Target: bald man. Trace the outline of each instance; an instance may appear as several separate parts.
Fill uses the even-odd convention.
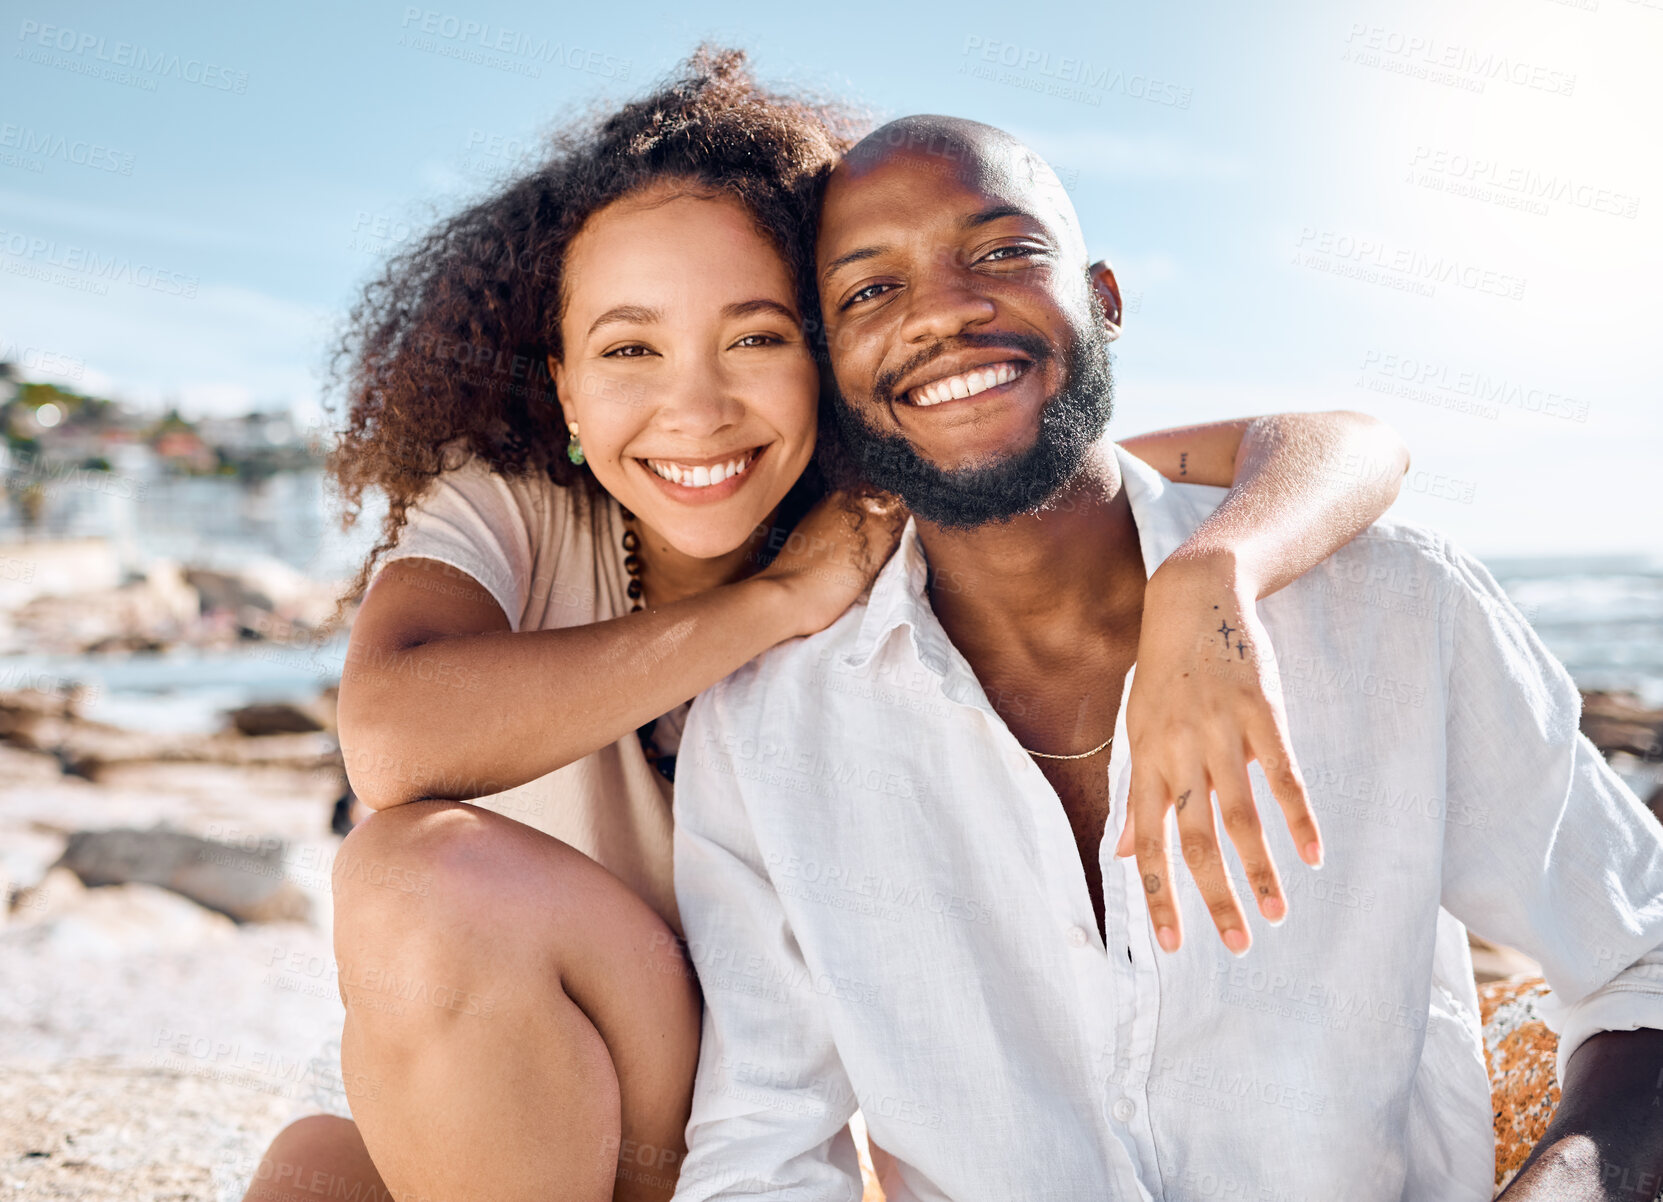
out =
[[[1663,1169],[1663,841],[1648,814],[1577,731],[1577,693],[1480,564],[1430,531],[1382,522],[1246,616],[1226,594],[1193,615],[1222,675],[1261,655],[1281,664],[1287,724],[1324,827],[1325,863],[1301,856],[1299,823],[1251,822],[1239,867],[1217,842],[1209,796],[1234,782],[1180,782],[1175,827],[1196,889],[1175,886],[1159,810],[1117,858],[1134,782],[1123,718],[1150,572],[1218,507],[1223,491],[1167,482],[1106,439],[1119,294],[1112,272],[1088,261],[1072,206],[1044,162],[1007,134],[967,121],[919,116],[878,129],[837,168],[824,197],[816,268],[844,443],[871,482],[900,493],[916,517],[866,600],[821,634],[780,646],[699,698],[687,726],[676,791],[676,892],[708,1007],[679,1198],[850,1198],[861,1192],[847,1121],[857,1108],[890,1161],[883,1185],[892,1199],[1488,1200],[1495,1166],[1489,1095],[1465,925],[1536,957],[1552,987],[1564,1097],[1547,1134],[1508,1199],[1651,1198]],[[1288,868],[1286,922],[1256,939],[1238,908],[1221,925],[1225,939],[1179,945],[1178,931],[1219,915],[1218,892],[1250,888],[1266,923],[1270,857]],[[1271,786],[1257,766],[1240,784],[1261,816],[1276,812]],[[1433,602],[1393,605],[1393,590]]]

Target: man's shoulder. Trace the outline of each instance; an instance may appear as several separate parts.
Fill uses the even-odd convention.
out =
[[[1293,584],[1266,601],[1284,606],[1301,598],[1325,597],[1331,605],[1364,598],[1378,604],[1383,596],[1394,603],[1385,608],[1422,614],[1447,613],[1447,603],[1475,599],[1482,603],[1496,599],[1501,592],[1479,560],[1438,529],[1383,517],[1370,525]],[[1186,533],[1194,531],[1228,494],[1224,488],[1167,482],[1166,486],[1181,504],[1179,511]]]
[[[1325,563],[1344,566],[1362,563],[1374,568],[1398,565],[1441,583],[1446,594],[1453,590],[1458,595],[1492,592],[1495,588],[1493,578],[1478,558],[1442,531],[1414,523],[1382,519],[1367,527],[1348,543],[1333,553]]]
[[[1414,523],[1380,520],[1370,526],[1280,592],[1262,600],[1262,613],[1268,618],[1278,615],[1302,628],[1317,620],[1357,634],[1370,629],[1383,636],[1390,630],[1429,633],[1427,624],[1452,632],[1472,621],[1522,621],[1503,589],[1479,559],[1441,531]]]

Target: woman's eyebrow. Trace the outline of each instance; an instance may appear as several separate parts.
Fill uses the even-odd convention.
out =
[[[772,298],[760,297],[745,301],[731,302],[723,307],[722,314],[725,318],[738,318],[765,312],[775,313],[793,322],[798,320],[797,314],[788,306]]]
[[[645,306],[625,304],[615,306],[599,315],[592,324],[588,332],[590,336],[605,325],[626,323],[635,324],[649,324],[661,321],[663,316],[660,310]]]

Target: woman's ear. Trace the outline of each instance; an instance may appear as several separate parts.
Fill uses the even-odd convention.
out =
[[[1113,341],[1120,336],[1123,309],[1120,291],[1113,269],[1106,260],[1099,260],[1091,265],[1088,270],[1093,292],[1101,310],[1109,339]]]
[[[556,391],[556,398],[563,411],[563,422],[569,427],[577,419],[567,399],[572,393],[567,389],[563,363],[551,352],[547,357],[547,367]]]

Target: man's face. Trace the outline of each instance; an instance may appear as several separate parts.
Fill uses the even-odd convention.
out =
[[[1107,336],[1089,286],[1080,238],[1048,172],[1037,170],[1020,146],[977,148],[906,147],[840,167],[827,192],[819,232],[817,270],[842,432],[869,481],[900,493],[918,515],[947,526],[975,526],[1036,509],[1072,478],[1106,423],[1110,401]]]

